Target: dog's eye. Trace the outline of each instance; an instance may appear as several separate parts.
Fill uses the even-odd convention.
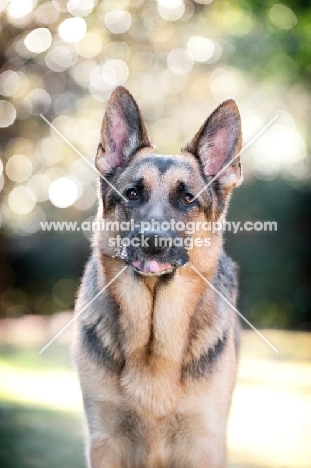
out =
[[[192,203],[193,201],[194,196],[189,193],[186,193],[182,195],[181,200],[183,204],[188,205]]]
[[[137,200],[138,198],[138,194],[136,190],[137,189],[131,188],[127,190],[125,194],[128,199],[134,201],[132,200]]]

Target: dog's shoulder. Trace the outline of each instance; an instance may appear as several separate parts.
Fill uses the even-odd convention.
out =
[[[196,314],[192,318],[190,322],[190,328],[188,350],[188,354],[183,367],[183,377],[187,376],[195,379],[204,377],[212,371],[234,335],[235,345],[237,349],[238,343],[238,324],[234,312],[223,299],[224,298],[234,306],[237,292],[237,267],[235,263],[225,252],[221,252],[211,285],[207,285],[207,289],[208,295],[203,297]],[[209,301],[206,300],[210,292],[211,287],[217,291],[213,305],[213,311],[210,310]],[[236,331],[232,332],[232,327],[236,327]]]
[[[99,285],[98,276],[99,263],[96,254],[92,254],[85,268],[82,282],[79,291],[76,306],[76,311],[78,322],[78,332],[80,336],[80,340],[90,357],[105,366],[106,368],[114,371],[122,367],[123,359],[119,339],[119,320],[118,316],[119,312],[117,304],[106,289],[103,291]]]
[[[234,302],[235,304],[238,283],[237,278],[237,265],[223,250],[219,258],[218,264],[213,280],[213,284],[217,291],[226,297],[231,303]]]
[[[85,266],[80,286],[78,291],[77,300],[75,308],[77,312],[86,305],[85,304],[89,302],[95,295],[97,291],[97,287],[98,281],[97,282],[98,274],[98,263],[96,255],[93,253],[90,257]]]
[[[224,252],[222,252],[218,264],[218,268],[215,275],[214,281],[214,285],[218,290],[220,292],[227,298],[234,308],[236,304],[238,293],[238,277],[237,273],[238,267],[236,263]],[[236,355],[238,354],[240,333],[241,327],[239,319],[237,314],[231,309],[235,316],[234,323],[234,343]]]

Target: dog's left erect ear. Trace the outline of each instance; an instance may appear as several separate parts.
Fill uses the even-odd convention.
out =
[[[120,86],[113,91],[107,106],[102,125],[100,142],[95,160],[95,164],[98,170],[102,173],[109,172],[118,167],[123,167],[126,163],[128,158],[136,151],[144,147],[152,147],[142,116],[137,104],[131,94],[124,87]]]
[[[183,149],[200,159],[204,172],[207,177],[215,177],[222,187],[230,189],[241,184],[243,179],[241,169],[240,158],[238,155],[241,149],[242,141],[240,114],[236,103],[233,99],[229,99],[221,104],[209,117],[189,144]]]

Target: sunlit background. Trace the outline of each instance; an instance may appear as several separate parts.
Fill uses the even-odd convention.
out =
[[[238,308],[256,327],[293,330],[288,335],[270,331],[285,353],[283,340],[291,340],[291,351],[298,347],[304,331],[311,330],[310,246],[311,226],[310,218],[311,6],[304,0],[277,3],[273,1],[175,0],[0,0],[0,148],[1,244],[0,275],[0,314],[5,337],[3,369],[13,368],[23,350],[10,335],[10,330],[27,318],[37,331],[39,323],[54,323],[53,314],[71,309],[84,264],[89,254],[89,232],[43,232],[39,226],[41,221],[70,221],[79,223],[94,216],[96,209],[96,173],[56,131],[61,133],[80,153],[92,163],[97,147],[101,122],[106,104],[113,89],[118,85],[125,85],[132,93],[141,107],[152,140],[160,153],[175,153],[190,139],[213,109],[230,96],[237,100],[242,118],[244,144],[248,143],[273,117],[278,116],[271,126],[242,153],[244,184],[234,193],[228,217],[232,221],[278,221],[278,232],[244,232],[226,234],[226,248],[239,265],[240,289]],[[254,421],[247,439],[230,439],[240,458],[233,458],[234,466],[256,467],[281,466],[311,466],[311,456],[286,435],[274,444],[276,454],[260,461],[261,445],[251,437],[261,438]],[[18,379],[4,389],[2,397],[17,404],[15,386],[25,398],[24,405],[32,405],[27,396],[32,391]],[[278,392],[270,394],[263,385],[265,374],[254,395],[258,399],[263,395],[262,408],[268,412]],[[310,354],[307,348],[304,353],[295,354],[285,373],[296,375],[292,367],[306,361]],[[310,414],[310,398],[294,421],[303,433],[311,426],[302,426],[303,415]],[[250,372],[262,350],[248,355],[246,347],[243,368]],[[54,466],[49,452],[46,463],[32,458],[20,467]],[[23,411],[14,415],[15,425],[27,425]],[[59,354],[55,353],[55,367],[63,386],[67,385],[61,376]],[[296,448],[286,457],[280,455],[284,446]],[[63,466],[81,466],[77,462],[62,460]],[[248,444],[255,448],[249,458],[245,458]],[[51,130],[40,114],[49,120],[58,131]],[[274,420],[273,427],[282,420],[279,411]],[[310,388],[310,383],[301,380],[302,388]],[[310,349],[310,340],[302,341]],[[233,421],[239,420],[233,409]],[[53,367],[51,349],[49,365]],[[302,455],[295,460],[297,449]],[[37,386],[36,378],[30,385]],[[262,422],[260,428],[267,434]]]

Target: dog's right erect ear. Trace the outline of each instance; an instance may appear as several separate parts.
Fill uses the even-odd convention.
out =
[[[241,149],[242,140],[241,127],[241,119],[237,105],[233,99],[228,99],[219,106],[208,118],[192,140],[185,149],[201,161],[203,171],[207,177],[216,178],[222,188],[231,188],[240,185],[243,179],[242,174],[239,154]]]
[[[131,154],[144,147],[152,147],[142,116],[137,104],[131,94],[124,87],[120,86],[113,91],[107,106],[102,125],[100,142],[95,160],[95,164],[98,170],[102,173],[109,172],[115,168],[124,166]]]

